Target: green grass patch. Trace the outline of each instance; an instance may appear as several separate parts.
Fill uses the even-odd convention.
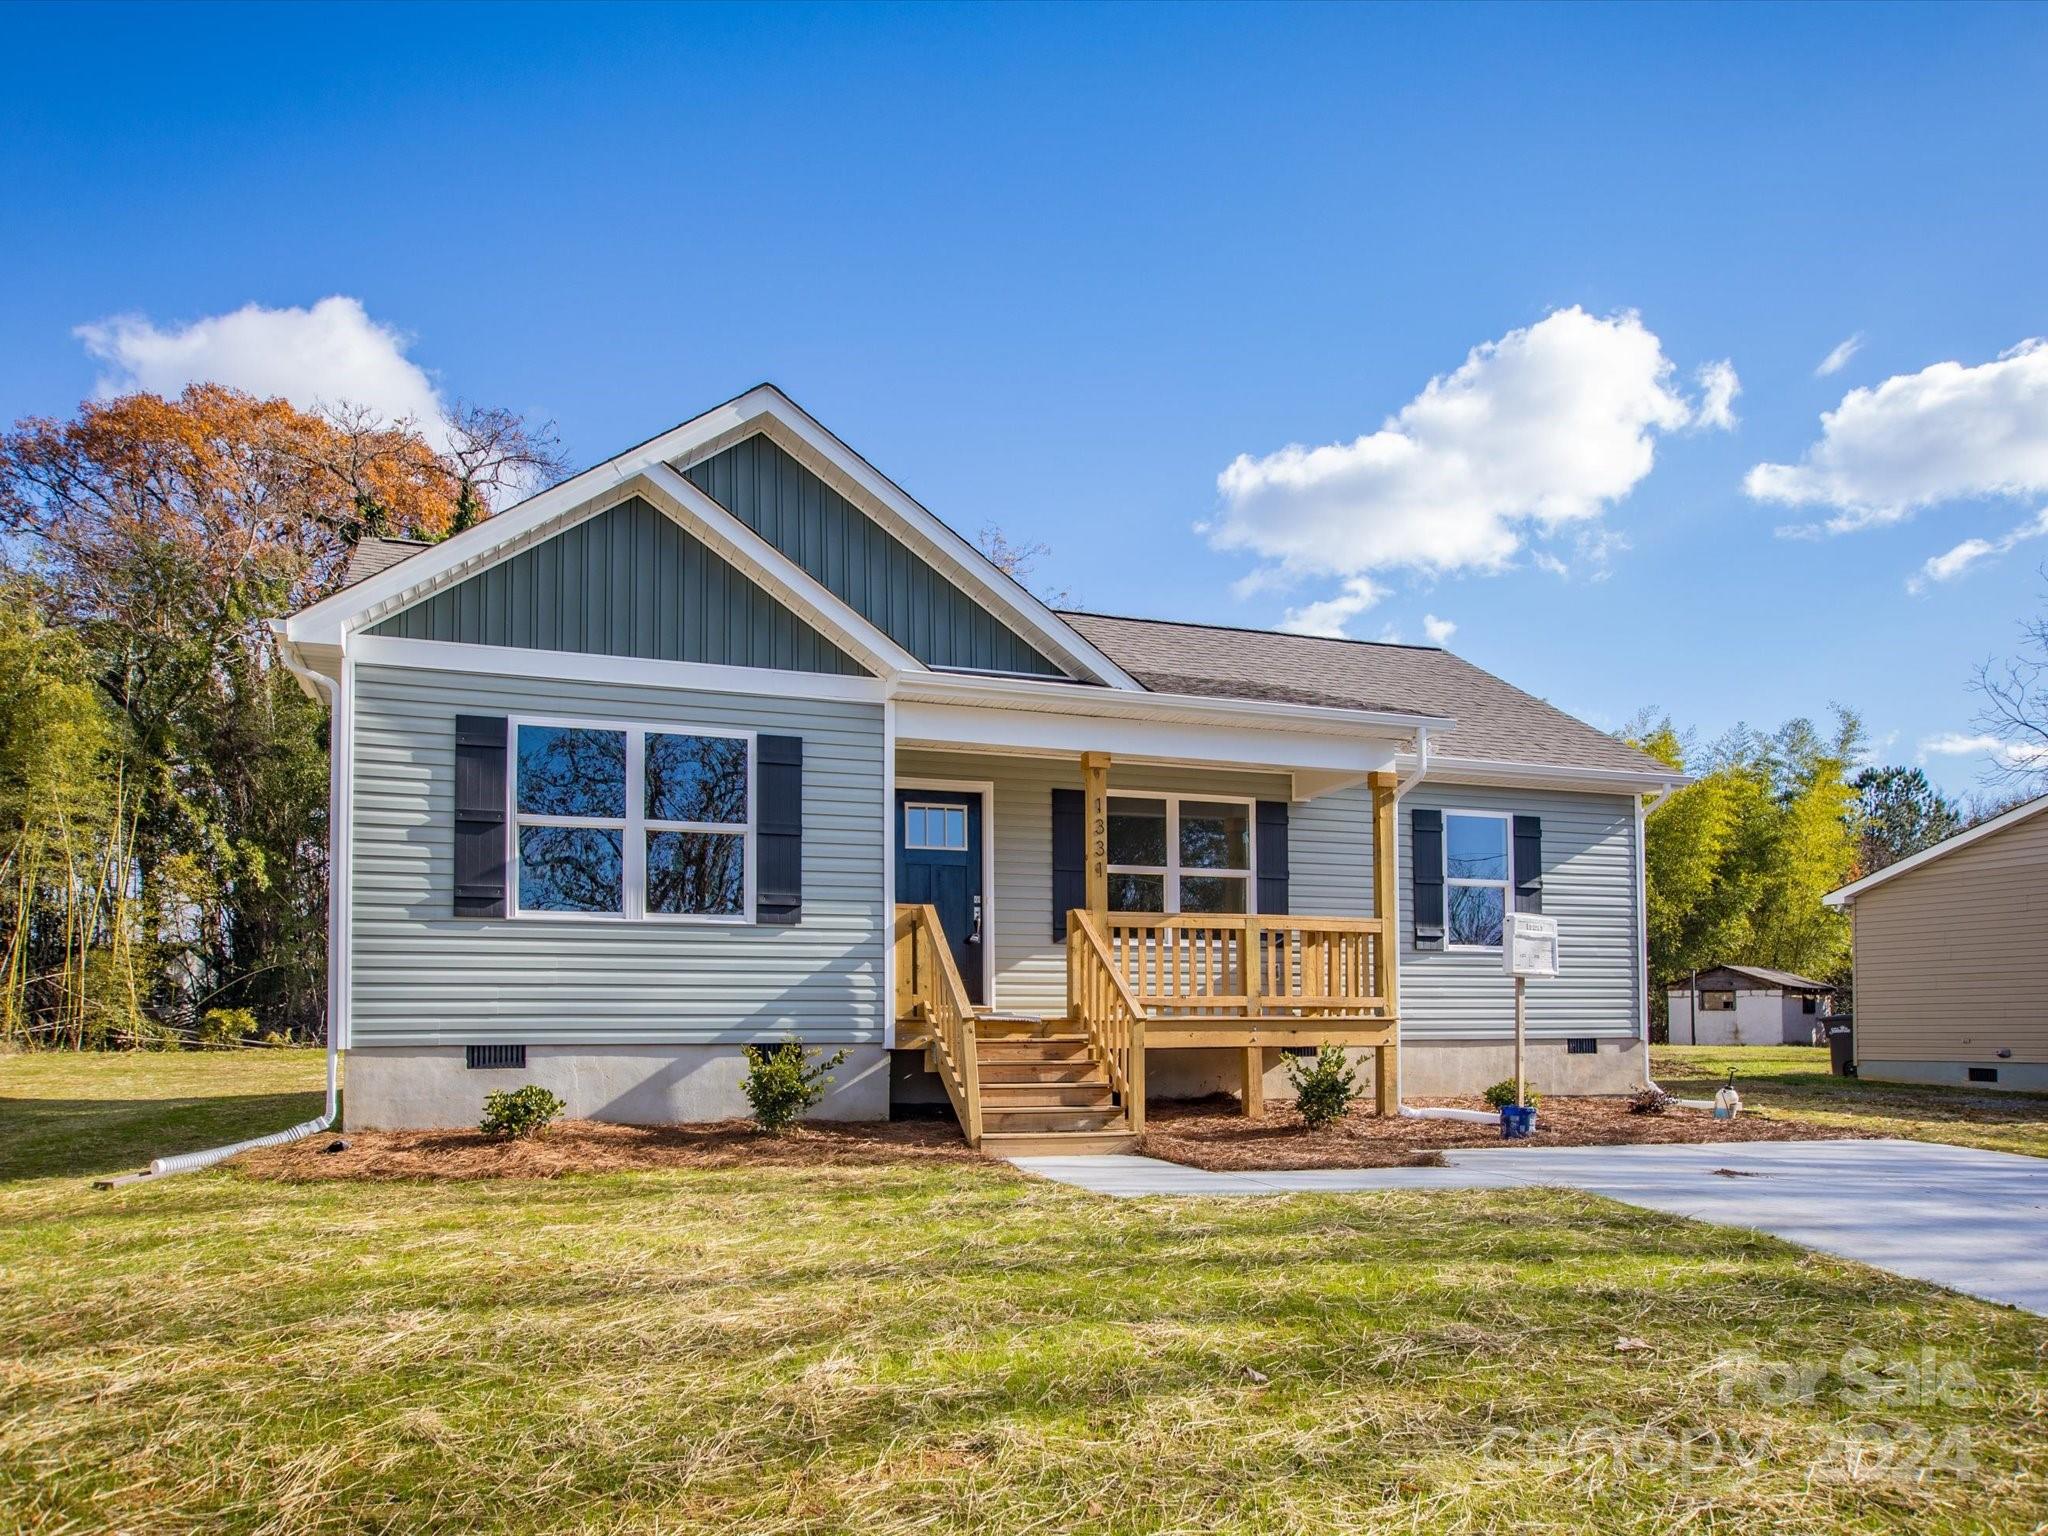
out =
[[[1105,1532],[1198,1531],[1993,1532],[2034,1526],[2048,1469],[2048,1323],[1764,1239],[1543,1190],[1112,1203],[990,1164],[657,1173],[492,1183],[279,1183],[222,1170],[98,1194],[81,1181],[112,1153],[57,1154],[47,1145],[0,1193],[0,1528],[174,1532]],[[71,1137],[133,1140],[150,1121],[132,1057],[36,1058],[34,1092],[0,1059],[0,1149],[62,1102]],[[1872,1368],[1941,1366],[1944,1388],[1873,1408],[1853,1402],[1843,1355],[1862,1348]],[[199,1057],[225,1105],[267,1104],[285,1088],[271,1058]],[[173,1100],[209,1097],[176,1073],[152,1077]],[[1791,1376],[1731,1368],[1741,1359],[1785,1363]]]
[[[1900,1137],[2048,1157],[2048,1096],[1891,1083],[1831,1076],[1825,1048],[1794,1046],[1769,1047],[1661,1046],[1652,1049],[1652,1074],[1666,1090],[1684,1097],[1710,1097],[1733,1070],[1746,1106],[1767,1109],[1782,1117]]]

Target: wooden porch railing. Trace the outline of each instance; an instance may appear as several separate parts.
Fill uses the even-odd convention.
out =
[[[1107,919],[1106,947],[1111,965],[1148,1016],[1380,1020],[1392,1015],[1386,985],[1386,924],[1382,919],[1263,915],[1153,915],[1117,913]]]
[[[916,1019],[921,1023],[928,1057],[944,1083],[968,1144],[978,1147],[983,1137],[975,1012],[958,971],[934,906],[900,905],[895,913],[897,1019]]]
[[[1067,964],[1071,1015],[1081,1024],[1125,1110],[1131,1133],[1143,1134],[1145,1109],[1145,1014],[1118,970],[1088,912],[1070,912],[1067,933]]]

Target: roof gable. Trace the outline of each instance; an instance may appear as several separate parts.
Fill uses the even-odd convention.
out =
[[[2027,821],[2048,810],[2048,794],[2020,805],[2000,815],[1954,835],[1922,851],[1828,894],[1822,898],[1825,905],[1843,907],[1865,892]]]
[[[868,675],[862,666],[796,613],[642,497],[632,496],[378,621],[369,633],[390,637],[848,675]]]

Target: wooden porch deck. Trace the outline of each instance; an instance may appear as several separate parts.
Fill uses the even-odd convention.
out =
[[[1266,1050],[1332,1044],[1374,1048],[1379,1109],[1392,1113],[1398,1022],[1391,1000],[1393,971],[1384,919],[1262,915],[1174,915],[1069,913],[1066,962],[1068,1006],[1064,1014],[1033,1020],[977,1008],[969,1001],[933,907],[902,906],[895,922],[898,1047],[921,1047],[944,1084],[968,1142],[1010,1155],[1034,1151],[1091,1151],[1129,1144],[1144,1128],[1146,1056],[1154,1050],[1233,1049],[1240,1051],[1246,1113],[1260,1114]]]

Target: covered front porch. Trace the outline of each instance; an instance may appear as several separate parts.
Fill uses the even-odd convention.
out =
[[[893,981],[896,1048],[922,1051],[970,1143],[1013,1152],[1097,1150],[1126,1145],[1144,1131],[1147,1085],[1176,1067],[1227,1063],[1247,1115],[1263,1113],[1266,1076],[1279,1051],[1333,1044],[1372,1051],[1377,1108],[1394,1112],[1399,1041],[1394,888],[1394,803],[1398,785],[1390,746],[1377,752],[1378,765],[1346,772],[1326,760],[1297,771],[1258,762],[1254,736],[1236,749],[1251,762],[1171,762],[1092,751],[1066,756],[909,747],[898,758],[898,860],[907,815],[937,816],[949,792],[978,816],[958,834],[988,898],[974,903],[972,944],[942,909],[957,893],[906,866],[894,910]],[[1226,792],[1241,794],[1245,821],[1277,804],[1282,838],[1292,804],[1297,847],[1314,850],[1289,889],[1286,846],[1264,824],[1265,855],[1221,876],[1191,865],[1154,884],[1114,856],[1113,803],[1125,811],[1168,799],[1192,821],[1232,803]],[[1054,853],[1062,793],[1079,809],[1079,868],[1068,872]],[[1157,890],[1175,907],[1182,897],[1244,906],[1246,911],[1123,911]],[[1176,821],[1169,830],[1177,845],[1201,841]],[[940,841],[918,821],[914,839]],[[1321,899],[1344,911],[1307,911]]]

